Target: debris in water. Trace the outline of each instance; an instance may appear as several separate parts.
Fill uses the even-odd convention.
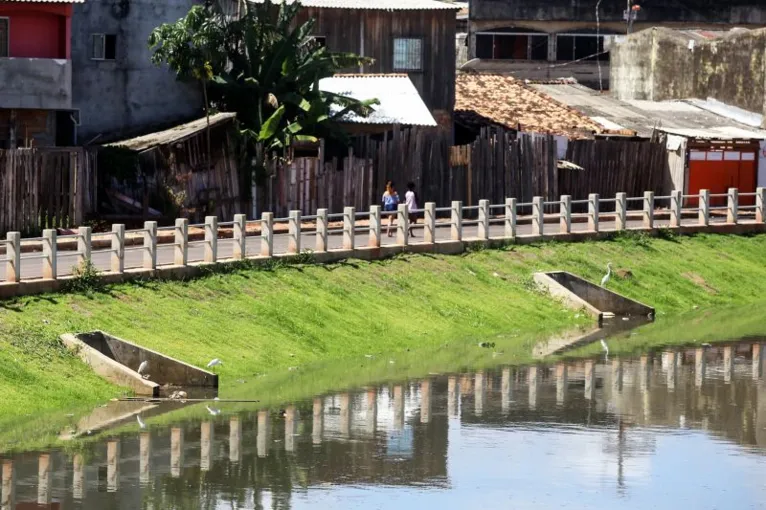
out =
[[[622,320],[624,321],[628,321],[630,320],[629,317],[623,317]]]
[[[709,343],[702,343],[701,346],[706,348],[711,347],[711,344]]]
[[[206,408],[210,415],[215,416],[216,416],[220,415],[221,411],[217,409],[206,406]]]
[[[186,392],[182,391],[175,391],[170,395],[170,399],[173,400],[179,400],[188,398],[188,396]]]

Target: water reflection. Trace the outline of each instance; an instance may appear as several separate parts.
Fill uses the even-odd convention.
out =
[[[2,460],[1,510],[29,508],[146,509],[350,507],[358,508],[441,506],[448,508],[518,506],[536,508],[569,506],[573,500],[581,508],[677,508],[741,508],[761,505],[766,495],[759,473],[766,461],[766,384],[762,379],[762,343],[748,342],[717,347],[682,349],[648,353],[635,359],[604,358],[442,376],[320,397],[276,409],[241,413],[113,437],[75,454],[58,451],[24,454]]]

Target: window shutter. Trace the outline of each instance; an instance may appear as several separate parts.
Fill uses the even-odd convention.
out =
[[[105,38],[104,34],[92,34],[92,46],[93,44],[92,53],[92,58],[101,60],[105,58]]]

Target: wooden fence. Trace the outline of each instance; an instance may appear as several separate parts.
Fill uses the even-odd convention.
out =
[[[66,228],[81,225],[86,215],[95,208],[97,181],[95,155],[81,148],[33,148],[26,149],[0,150],[0,234],[10,231],[20,231],[28,235],[36,235],[46,228]]]

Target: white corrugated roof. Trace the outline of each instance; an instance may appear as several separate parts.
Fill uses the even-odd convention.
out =
[[[461,6],[448,2],[444,2],[436,0],[300,0],[301,5],[305,7],[321,8],[355,9],[388,10],[392,11],[401,10],[460,10]],[[262,3],[262,0],[247,0],[254,3]],[[289,2],[293,0],[285,0]]]
[[[321,79],[319,83],[320,90],[350,97],[360,100],[378,99],[381,104],[373,106],[374,111],[369,117],[361,117],[354,114],[350,114],[344,117],[343,122],[366,124],[392,124],[430,126],[437,126],[436,122],[411,81],[406,74],[367,74],[356,75],[337,75],[333,77]]]

